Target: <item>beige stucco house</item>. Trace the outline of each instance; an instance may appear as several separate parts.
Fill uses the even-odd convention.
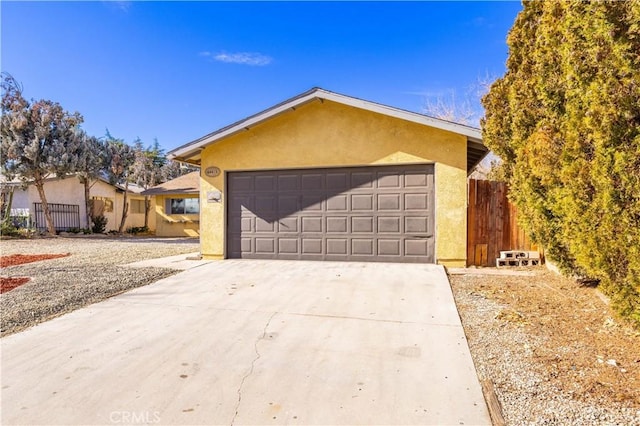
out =
[[[70,228],[88,228],[84,195],[84,186],[74,174],[63,178],[52,177],[45,180],[44,188],[46,197],[52,211],[57,230],[66,230]],[[94,213],[104,215],[107,219],[106,231],[117,230],[120,224],[124,200],[124,188],[118,185],[113,185],[103,179],[97,179],[90,188],[90,195],[94,208]],[[45,229],[46,225],[38,206],[41,200],[37,190],[34,185],[30,184],[25,187],[19,182],[6,182],[2,185],[11,184],[15,186],[12,204],[12,210],[21,214],[29,213],[36,228]],[[144,226],[144,196],[140,195],[141,189],[134,185],[129,187],[128,192],[129,211],[125,224],[125,228]],[[152,211],[149,216],[149,226],[151,230],[155,229],[155,216]]]
[[[156,227],[156,235],[164,237],[176,237],[180,236],[197,237],[199,233],[200,213],[200,200],[199,196],[200,180],[199,171],[194,171],[143,191],[141,195],[153,196],[155,200],[154,207],[154,212]]]
[[[467,175],[488,151],[481,141],[480,130],[415,113],[315,88],[245,119],[213,132],[170,152],[168,158],[200,166],[200,200],[201,250],[203,257],[211,259],[241,258],[422,262],[459,266],[466,265]]]

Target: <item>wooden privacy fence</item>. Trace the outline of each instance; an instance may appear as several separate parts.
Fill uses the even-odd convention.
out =
[[[510,203],[507,198],[507,185],[503,182],[469,179],[468,184],[467,266],[495,266],[501,251],[510,250],[536,251],[537,247],[529,240],[524,231],[517,223],[517,212],[515,206]]]

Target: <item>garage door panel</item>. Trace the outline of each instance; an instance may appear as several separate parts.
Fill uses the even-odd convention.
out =
[[[402,243],[400,239],[381,239],[377,241],[378,245],[378,256],[401,256],[401,247]]]
[[[299,244],[299,240],[296,238],[278,238],[278,252],[286,254],[296,254],[299,252],[298,248]]]
[[[276,177],[272,175],[259,175],[255,176],[254,183],[254,187],[256,191],[265,191],[274,192],[276,189]]]
[[[400,215],[395,217],[377,217],[378,233],[401,233],[401,219]]]
[[[311,255],[322,255],[323,251],[323,240],[320,238],[302,238],[302,254]]]
[[[340,194],[332,197],[326,200],[326,208],[327,212],[346,212],[348,209],[348,196]]]
[[[404,200],[405,210],[424,210],[428,209],[428,193],[418,193],[404,194]]]
[[[335,260],[434,262],[434,220],[433,165],[379,166],[332,169],[318,169],[228,173],[228,179],[228,257]]]
[[[375,178],[374,172],[370,171],[355,171],[351,173],[351,188],[374,188],[374,182]]]
[[[428,243],[427,239],[405,239],[405,254],[408,256],[426,256],[428,253]]]
[[[237,217],[231,219],[230,228],[233,233],[249,232],[253,231],[252,226],[252,218],[248,217]]]
[[[401,207],[400,198],[400,194],[379,194],[377,200],[377,209],[380,211],[389,211],[387,210],[399,211]]]
[[[229,179],[229,188],[230,192],[234,193],[237,191],[250,191],[254,190],[253,181],[254,183],[254,176],[236,175],[232,175]]]
[[[302,174],[302,191],[318,191],[324,189],[324,174],[318,173],[313,174]]]
[[[230,200],[230,205],[231,209],[235,212],[240,212],[253,210],[253,197],[249,196],[232,196]]]
[[[255,252],[263,254],[267,253],[268,254],[275,254],[275,242],[274,238],[255,238]]]
[[[318,212],[323,210],[323,203],[324,197],[318,193],[313,195],[302,195],[302,207],[304,211],[310,211],[314,212],[314,211]]]
[[[373,233],[374,229],[374,217],[351,217],[351,233]]]
[[[326,233],[346,233],[348,230],[348,216],[343,216],[341,217],[326,217]]]
[[[326,175],[326,180],[327,190],[331,193],[337,193],[342,191],[348,188],[349,174],[345,172],[328,172]]]
[[[239,254],[242,252],[241,239],[238,237],[231,237],[228,242],[229,250],[230,254]]]
[[[429,233],[429,222],[428,218],[424,217],[405,217],[405,229],[407,234],[424,233]]]
[[[401,188],[401,180],[402,176],[398,175],[397,173],[391,172],[380,172],[377,174],[378,178],[377,180],[378,184],[378,188]]]
[[[429,174],[422,172],[407,172],[405,175],[405,187],[409,188],[416,187],[427,187],[428,180]]]
[[[275,194],[269,194],[267,195],[255,196],[254,207],[255,211],[263,215],[267,214],[271,215],[275,214],[277,210]]]
[[[278,176],[278,191],[291,191],[300,189],[299,180],[299,174],[286,174]]]
[[[255,219],[255,232],[260,233],[260,232],[273,233],[275,230],[275,223],[266,220],[259,217]]]
[[[344,238],[327,238],[326,243],[326,255],[338,255],[343,256],[347,254],[348,244],[348,239]]]
[[[240,251],[243,253],[251,253],[253,250],[253,239],[249,238],[242,238],[239,240],[240,244]]]
[[[373,211],[374,207],[374,194],[352,194],[351,197],[351,211]]]
[[[297,212],[299,209],[298,200],[299,202],[299,196],[295,195],[278,195],[277,202],[277,211],[281,214],[289,214]]]
[[[351,247],[352,249],[351,254],[357,256],[371,256],[374,254],[374,250],[375,244],[373,239],[351,239]]]
[[[322,226],[323,220],[323,216],[304,217],[304,215],[301,219],[302,228],[301,231],[303,233],[319,233],[323,232]]]
[[[297,217],[286,217],[278,221],[278,225],[277,230],[280,233],[298,233],[298,223],[299,221]]]

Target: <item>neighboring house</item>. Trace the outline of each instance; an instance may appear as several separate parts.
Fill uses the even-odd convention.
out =
[[[200,180],[199,171],[195,171],[143,191],[141,195],[155,196],[155,219],[157,236],[168,237],[184,236],[195,237],[199,235],[200,210],[200,201],[199,196]]]
[[[56,229],[60,231],[76,228],[88,228],[84,195],[84,187],[76,175],[71,175],[64,178],[51,177],[45,181],[44,188],[48,203],[52,212]],[[107,180],[97,179],[90,188],[90,195],[93,206],[92,216],[104,215],[107,219],[106,231],[118,229],[121,221],[124,198],[124,187],[110,184]],[[28,211],[35,227],[41,230],[46,230],[46,224],[41,207],[41,200],[37,190],[32,183],[25,188],[21,182],[3,182],[3,186],[10,185],[15,186],[12,206],[12,210],[21,213]],[[139,194],[142,189],[134,185],[130,185],[128,194],[129,210],[124,229],[144,226],[144,197]],[[155,229],[155,216],[152,211],[149,215],[149,226],[151,230]]]
[[[201,250],[203,257],[211,259],[242,258],[420,262],[460,266],[466,265],[467,175],[487,152],[478,129],[316,88],[170,151],[168,158],[201,166],[200,190]]]

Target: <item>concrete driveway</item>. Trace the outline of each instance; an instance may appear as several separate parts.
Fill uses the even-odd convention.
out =
[[[265,425],[298,424],[491,424],[446,275],[442,267],[422,264],[394,264],[229,260],[208,263],[2,339],[2,424],[258,424]]]

